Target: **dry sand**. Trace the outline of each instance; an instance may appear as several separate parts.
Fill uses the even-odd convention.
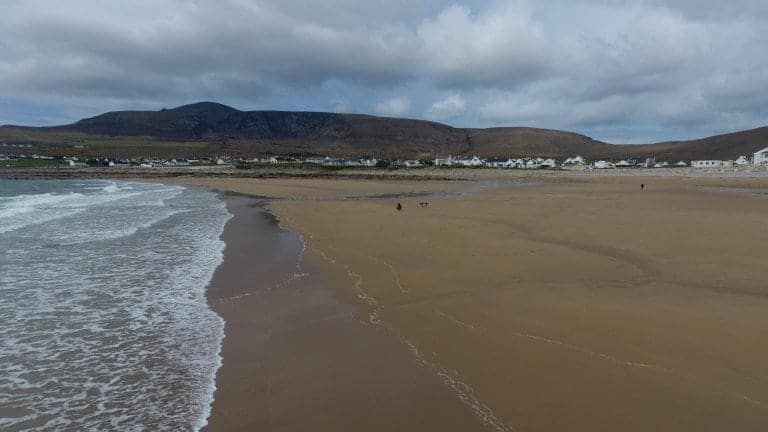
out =
[[[277,427],[255,419],[250,430],[345,430],[370,430],[367,425],[342,426],[353,412],[363,413],[382,430],[633,431],[762,431],[768,429],[768,205],[765,195],[715,190],[722,185],[768,190],[768,182],[759,179],[738,183],[713,180],[562,177],[553,182],[532,185],[504,184],[472,194],[406,198],[344,198],[349,194],[359,196],[441,189],[470,190],[465,183],[411,183],[326,180],[206,180],[205,185],[263,196],[303,199],[275,200],[269,205],[283,225],[303,235],[309,264],[324,268],[339,300],[357,306],[351,322],[368,322],[370,331],[351,334],[333,329],[291,340],[293,350],[320,347],[345,384],[338,386],[319,370],[310,370],[289,350],[269,351],[280,377],[294,383],[269,402],[271,410],[283,410],[286,420]],[[218,395],[211,430],[249,430],[235,426],[241,416],[263,419],[267,392],[251,392],[232,398],[225,387]],[[368,345],[368,339],[402,363],[377,362],[375,367],[360,367],[365,359],[344,360],[351,346]],[[258,387],[276,371],[263,370],[263,362],[243,363],[239,377],[244,386]],[[401,387],[365,377],[381,374],[394,378],[413,371],[405,363],[432,377]],[[224,369],[233,351],[250,350],[256,358],[267,355],[248,338],[224,350]],[[271,305],[241,304],[241,314],[268,314]],[[306,409],[310,401],[325,400],[325,415]],[[398,405],[398,394],[416,395],[423,384],[423,396]],[[300,308],[289,318],[302,323],[304,312]],[[243,408],[237,411],[226,408],[229,399]],[[445,393],[459,403],[451,409]],[[436,427],[434,416],[449,418]],[[398,422],[400,414],[413,419],[407,423]],[[401,213],[394,209],[398,200],[405,207]],[[379,405],[363,403],[373,397]],[[328,392],[339,398],[327,401]],[[425,209],[416,203],[430,201]]]

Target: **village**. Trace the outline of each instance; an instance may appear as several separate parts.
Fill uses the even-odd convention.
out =
[[[262,157],[247,158],[222,155],[199,158],[176,157],[171,159],[155,158],[138,158],[126,159],[105,157],[89,158],[82,158],[74,156],[58,157],[34,154],[14,153],[0,154],[0,167],[48,167],[77,168],[93,167],[148,168],[210,166],[229,167],[246,169],[267,166],[323,167],[331,169],[358,168],[418,169],[427,167],[513,169],[533,170],[544,169],[580,170],[587,171],[638,168],[678,168],[723,169],[752,166],[768,166],[768,146],[750,156],[742,155],[732,160],[717,160],[707,159],[684,161],[661,161],[652,156],[636,157],[619,160],[590,160],[578,155],[558,161],[554,158],[528,157],[483,158],[476,156],[438,156],[433,159],[379,159],[375,157],[347,158],[324,156],[298,157],[287,155],[266,155]]]

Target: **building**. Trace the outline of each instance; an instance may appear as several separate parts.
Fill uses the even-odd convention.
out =
[[[126,168],[131,166],[131,165],[130,161],[126,160],[109,160],[108,165],[110,167]]]
[[[616,167],[615,166],[612,162],[601,160],[593,163],[593,168],[596,169],[613,169]]]
[[[70,167],[75,167],[80,168],[85,167],[88,165],[84,162],[78,161],[75,159],[70,159],[67,161],[67,165]]]
[[[190,164],[188,160],[183,158],[175,158],[168,162],[169,167],[170,166],[189,166]]]
[[[695,168],[718,168],[733,167],[733,161],[713,160],[695,160],[691,162],[691,166]]]
[[[551,158],[550,158],[543,160],[541,163],[541,167],[546,168],[556,168],[557,166],[555,159]]]
[[[622,168],[626,168],[634,166],[635,165],[626,160],[621,160],[614,165],[617,167]]]
[[[378,160],[374,157],[365,157],[360,159],[360,165],[366,167],[376,167],[378,163]]]
[[[347,163],[346,159],[341,158],[337,158],[325,157],[322,162],[323,167],[324,166],[335,167],[341,167],[345,166]]]
[[[763,165],[768,164],[768,147],[765,148],[754,153],[753,162],[756,165]]]
[[[570,157],[566,159],[563,163],[564,166],[571,165],[584,165],[585,161],[583,157],[579,156],[574,156],[576,157]]]
[[[485,161],[485,166],[492,168],[511,168],[515,166],[515,161],[510,158],[491,158]]]
[[[450,155],[448,157],[444,158],[437,157],[434,162],[435,167],[436,166],[452,166],[455,162],[454,158]]]
[[[418,160],[405,160],[403,163],[403,165],[407,168],[416,168],[421,166],[422,165],[420,161]]]
[[[541,163],[542,161],[535,159],[530,159],[525,162],[524,168],[527,169],[539,169],[542,167]]]
[[[476,156],[471,157],[473,158],[467,158],[455,159],[453,160],[454,164],[461,165],[467,167],[479,167],[484,165],[484,161]]]
[[[739,156],[734,162],[735,165],[747,165],[751,163],[749,159],[745,156],[741,155],[743,156]]]
[[[282,164],[294,164],[299,163],[299,160],[293,157],[289,156],[276,156],[274,159],[277,161],[273,163]]]
[[[324,159],[323,157],[309,157],[304,160],[304,163],[311,164],[322,164]]]
[[[636,167],[648,168],[652,167],[656,164],[655,157],[643,156],[634,157],[627,159],[627,162]]]

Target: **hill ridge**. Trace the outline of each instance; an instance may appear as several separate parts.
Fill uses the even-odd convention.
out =
[[[579,154],[589,158],[624,158],[643,155],[652,155],[665,160],[683,160],[711,158],[735,158],[743,154],[749,154],[768,145],[768,126],[695,140],[662,142],[654,144],[628,145],[609,144],[578,133],[522,126],[479,128],[459,128],[433,121],[376,116],[364,114],[344,114],[314,111],[289,111],[271,110],[243,111],[218,102],[203,101],[154,111],[111,111],[66,125],[46,127],[0,126],[0,141],[27,142],[41,145],[51,151],[59,138],[62,146],[80,140],[86,145],[92,142],[116,142],[113,146],[99,145],[111,154],[134,155],[139,151],[168,154],[189,148],[189,152],[225,152],[238,155],[265,154],[310,154],[347,156],[374,155],[389,158],[433,157],[438,154],[473,154],[484,157],[497,156],[539,156],[563,158]],[[128,149],[129,141],[135,148]]]

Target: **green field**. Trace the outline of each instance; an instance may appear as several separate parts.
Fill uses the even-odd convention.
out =
[[[23,158],[18,159],[0,160],[0,167],[13,168],[32,168],[53,167],[62,166],[62,162],[59,160],[47,160],[43,159]]]

